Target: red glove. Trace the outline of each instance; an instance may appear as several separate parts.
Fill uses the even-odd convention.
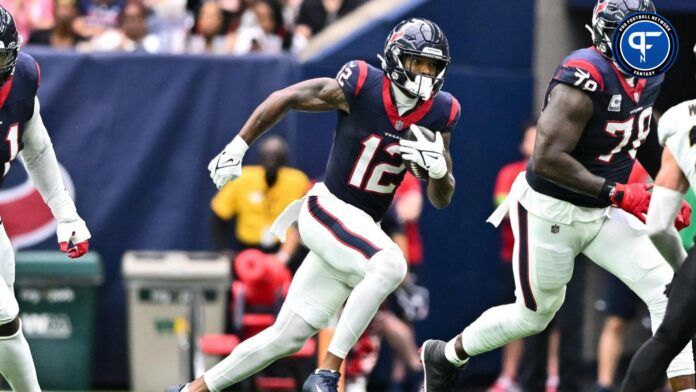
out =
[[[678,231],[683,229],[689,226],[691,222],[691,212],[692,210],[690,205],[686,201],[682,201],[682,206],[680,211],[676,218],[674,223],[675,227]]]
[[[646,216],[649,207],[651,195],[649,191],[653,185],[644,183],[638,183],[624,184],[616,183],[613,188],[609,192],[608,196],[611,203],[615,206],[635,216],[644,223],[646,222]]]
[[[67,252],[69,258],[78,258],[87,253],[89,249],[89,243],[87,240],[74,245],[69,248],[68,242],[63,242],[59,243],[61,253],[62,252]]]

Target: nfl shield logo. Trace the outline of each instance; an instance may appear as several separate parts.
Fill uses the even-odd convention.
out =
[[[555,234],[559,233],[560,227],[557,225],[552,225],[551,228],[551,233]]]
[[[395,122],[395,126],[396,130],[400,131],[404,128],[404,124],[403,121],[399,120]]]

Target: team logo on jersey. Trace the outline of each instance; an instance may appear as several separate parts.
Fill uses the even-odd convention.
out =
[[[39,243],[55,235],[57,224],[49,208],[45,203],[21,165],[14,165],[3,182],[3,187],[0,191],[0,217],[2,217],[3,225],[15,249],[25,248]],[[60,171],[65,185],[70,195],[74,198],[74,189],[71,178],[65,168],[59,165]]]
[[[558,234],[560,230],[560,227],[557,225],[552,225],[551,228],[551,233],[554,234]]]
[[[613,36],[612,48],[616,64],[626,73],[638,77],[651,77],[666,72],[674,63],[677,56],[679,43],[676,31],[671,23],[661,15],[654,13],[639,13],[631,15],[622,21]]]

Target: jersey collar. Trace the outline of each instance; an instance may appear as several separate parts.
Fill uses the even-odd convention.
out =
[[[382,86],[382,93],[385,110],[389,119],[395,130],[400,131],[408,128],[422,119],[430,110],[434,101],[434,97],[421,103],[413,110],[403,117],[399,115],[391,94],[390,87],[391,81],[384,75]]]
[[[2,108],[8,97],[12,86],[13,78],[10,78],[0,89],[0,108]]]
[[[647,79],[643,78],[636,78],[635,86],[631,86],[627,81],[624,74],[620,72],[611,61],[611,66],[615,73],[626,94],[632,99],[635,104],[638,104],[643,91],[647,83]]]

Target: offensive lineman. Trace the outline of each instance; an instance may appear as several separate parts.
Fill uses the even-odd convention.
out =
[[[20,154],[30,177],[58,223],[57,234],[60,249],[74,259],[88,252],[90,234],[84,222],[78,215],[74,204],[62,182],[57,161],[49,136],[41,118],[39,103],[36,94],[40,80],[38,65],[31,56],[19,52],[21,41],[11,14],[0,6],[0,161],[3,179],[9,170],[11,162]],[[14,254],[4,227],[0,227],[0,373],[8,382],[12,390],[20,392],[35,392],[40,390],[29,346],[22,333],[18,305],[14,295]]]
[[[228,357],[189,385],[168,387],[166,391],[219,391],[256,373],[277,359],[298,351],[311,336],[324,327],[347,299],[326,356],[321,365],[305,382],[303,390],[311,392],[336,392],[340,376],[338,371],[345,356],[368,325],[382,302],[402,281],[406,273],[406,262],[399,248],[380,228],[378,223],[388,208],[406,170],[404,159],[414,162],[428,172],[428,198],[435,207],[444,209],[450,202],[455,186],[449,149],[451,131],[456,127],[460,114],[459,104],[453,96],[441,90],[450,56],[447,39],[441,29],[431,21],[420,19],[401,21],[390,33],[386,42],[381,71],[361,61],[351,61],[342,68],[335,79],[323,78],[308,80],[271,94],[254,112],[237,136],[209,165],[211,175],[218,188],[240,176],[242,158],[251,143],[283,117],[288,110],[315,111],[338,110],[338,124],[324,182],[316,184],[305,198],[290,205],[274,224],[274,232],[281,234],[293,221],[298,220],[299,232],[310,252],[295,275],[285,301],[274,325],[240,344]],[[434,141],[427,140],[415,124],[432,130],[436,136]],[[417,141],[407,140],[401,136],[409,129],[417,136]]]
[[[636,156],[654,178],[659,168],[660,149],[655,132],[650,133],[652,108],[664,76],[647,79],[632,78],[618,70],[612,60],[611,37],[619,22],[635,12],[655,12],[652,0],[600,0],[594,8],[592,26],[593,47],[575,51],[563,60],[547,89],[544,108],[539,120],[535,151],[526,172],[516,180],[505,204],[488,219],[496,225],[508,208],[515,237],[513,268],[516,281],[516,303],[489,309],[450,342],[428,340],[422,345],[421,356],[424,363],[425,391],[448,391],[454,388],[459,369],[468,363],[469,357],[489,351],[512,341],[544,330],[564,301],[566,286],[572,275],[574,258],[581,252],[619,278],[644,301],[650,312],[653,332],[660,325],[667,305],[664,287],[672,279],[672,269],[649,240],[644,224],[650,197],[646,184],[626,184]],[[680,391],[694,388],[694,365],[690,342],[672,362],[667,370],[673,390]],[[676,224],[682,227],[689,218],[690,209],[684,208]]]
[[[691,340],[696,332],[696,248],[691,250],[687,256],[680,240],[670,223],[679,212],[688,186],[696,190],[696,151],[693,146],[696,142],[696,100],[690,100],[675,106],[667,111],[660,120],[658,130],[659,141],[665,147],[662,158],[662,165],[655,181],[647,219],[647,227],[650,238],[666,259],[674,266],[681,265],[673,281],[666,313],[663,321],[654,336],[643,345],[633,358],[622,387],[623,392],[652,392],[660,385],[665,370],[670,362],[685,344]]]

